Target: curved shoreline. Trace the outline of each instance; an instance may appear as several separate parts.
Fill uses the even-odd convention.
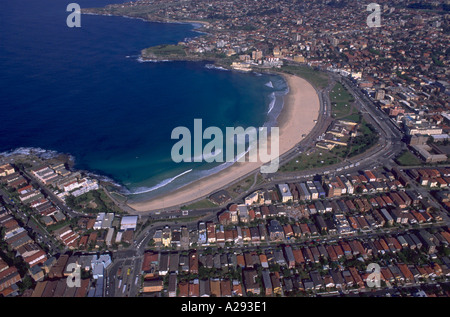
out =
[[[285,74],[281,74],[285,79],[289,88],[289,92],[285,97],[284,106],[277,120],[280,131],[279,144],[279,157],[292,149],[302,140],[306,137],[313,128],[319,115],[320,103],[316,90],[309,82],[302,78],[297,76]],[[237,162],[228,168],[182,187],[175,191],[146,201],[128,204],[128,206],[138,213],[144,213],[167,208],[175,208],[208,196],[213,193],[221,189],[226,187],[237,180],[254,172],[261,167],[262,162]]]
[[[138,186],[133,183],[131,187],[123,184],[119,186],[119,193],[127,198],[126,202],[130,205],[137,204],[159,198],[169,194],[175,192],[184,187],[193,184],[210,176],[216,175],[228,168],[238,163],[234,162],[226,161],[212,165],[208,164],[203,165],[199,168],[195,168],[187,167],[176,172],[184,171],[174,177],[173,174],[157,181],[150,185],[148,183]],[[273,95],[272,99],[273,105],[272,110],[266,113],[265,121],[260,125],[253,125],[256,127],[278,127],[277,119],[284,107],[286,97],[289,92],[289,87],[286,78],[279,73],[273,72],[263,72],[259,75],[275,76],[283,82],[281,87],[277,86],[276,90],[272,86],[273,92],[268,96]],[[234,71],[230,69],[222,68],[221,70]],[[188,177],[183,175],[189,173]]]

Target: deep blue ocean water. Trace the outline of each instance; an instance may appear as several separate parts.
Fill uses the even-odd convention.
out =
[[[193,131],[194,118],[202,118],[204,127],[213,126],[221,127],[250,126],[259,127],[274,119],[282,107],[282,97],[287,87],[279,76],[218,70],[205,67],[208,62],[139,62],[138,57],[141,49],[154,45],[177,42],[186,38],[200,36],[192,24],[151,23],[129,18],[86,15],[81,16],[81,28],[68,28],[66,6],[73,1],[49,0],[0,0],[0,153],[23,147],[37,148],[71,154],[75,159],[76,167],[109,177],[123,186],[125,192],[142,194],[130,196],[136,200],[149,198],[221,169],[225,165],[192,163],[173,163],[170,154],[175,141],[171,139],[171,131],[178,126],[185,126]],[[105,0],[82,0],[77,2],[82,7],[97,7],[123,1]],[[276,103],[268,115],[275,99]]]

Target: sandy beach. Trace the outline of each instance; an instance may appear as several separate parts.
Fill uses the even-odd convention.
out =
[[[287,81],[289,88],[289,92],[286,96],[283,108],[278,118],[279,136],[279,152],[280,156],[287,152],[303,139],[302,135],[306,135],[312,130],[319,115],[320,104],[318,96],[313,86],[305,80],[299,77],[291,75],[283,75]],[[153,211],[165,208],[181,206],[200,198],[207,196],[222,188],[223,188],[237,179],[243,177],[261,167],[262,162],[244,162],[240,163],[236,163],[218,173],[209,176],[192,183],[173,192],[147,201],[128,205],[138,213]]]

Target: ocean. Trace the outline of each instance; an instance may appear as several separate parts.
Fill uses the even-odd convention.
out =
[[[176,141],[171,139],[172,130],[182,125],[193,131],[194,118],[202,119],[203,127],[216,126],[225,131],[225,127],[275,125],[277,117],[281,110],[287,86],[281,76],[231,71],[213,67],[207,62],[143,62],[139,60],[139,52],[146,47],[161,44],[171,44],[200,35],[194,24],[168,23],[155,23],[121,17],[81,15],[81,28],[69,28],[66,24],[68,2],[57,0],[1,0],[0,8],[0,152],[7,153],[33,148],[52,153],[70,154],[75,159],[75,167],[110,179],[121,186],[121,190],[133,201],[145,200],[167,192],[224,168],[232,163],[174,163],[171,158],[171,150]],[[82,8],[102,6],[123,1],[106,0],[83,0],[77,2]]]

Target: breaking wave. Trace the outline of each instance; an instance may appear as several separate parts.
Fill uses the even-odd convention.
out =
[[[194,170],[190,169],[174,177],[164,180],[158,184],[154,186],[149,188],[145,187],[138,188],[129,193],[129,194],[133,195],[137,195],[146,193],[154,191],[158,189],[166,186],[171,183],[178,178],[184,175],[193,171]]]

